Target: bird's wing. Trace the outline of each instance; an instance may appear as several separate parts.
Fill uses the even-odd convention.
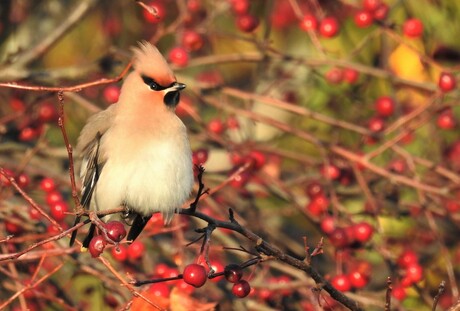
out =
[[[82,180],[82,195],[80,203],[85,209],[89,209],[93,193],[106,159],[101,158],[100,147],[101,139],[112,123],[115,110],[115,105],[113,105],[105,110],[98,113],[89,119],[87,124],[83,129],[78,140],[77,149],[76,147],[77,153],[83,154],[82,168],[81,171],[80,176]],[[83,247],[87,248],[95,229],[93,224],[92,224],[88,235],[83,244]],[[77,230],[74,230],[72,234],[69,245],[72,246],[76,238]],[[82,216],[76,216],[74,226],[80,222]]]

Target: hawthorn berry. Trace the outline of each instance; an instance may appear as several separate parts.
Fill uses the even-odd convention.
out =
[[[114,259],[120,262],[121,262],[125,261],[128,257],[128,248],[124,245],[121,244],[116,247],[113,247],[111,250],[111,254]]]
[[[52,178],[46,177],[41,180],[39,185],[40,189],[41,189],[46,192],[50,192],[54,190],[55,190],[56,186],[55,182]]]
[[[373,14],[370,12],[365,10],[361,10],[357,12],[356,12],[354,16],[354,21],[356,25],[360,28],[366,28],[372,25],[373,23]]]
[[[266,162],[266,158],[265,154],[260,151],[256,150],[252,150],[249,154],[248,156],[250,160],[251,161],[253,162],[253,166],[256,170],[260,169],[264,166]]]
[[[337,35],[339,31],[339,24],[336,18],[332,17],[325,17],[321,22],[319,28],[319,32],[322,36],[327,38],[331,38]]]
[[[119,97],[120,93],[120,87],[116,85],[110,85],[106,87],[105,87],[103,91],[103,96],[106,102],[107,102],[110,104],[112,104],[118,102]]]
[[[440,75],[438,82],[438,85],[441,90],[442,91],[447,93],[455,89],[456,87],[456,81],[455,77],[451,73],[443,72]]]
[[[169,60],[175,65],[180,67],[184,67],[188,65],[189,57],[187,51],[182,47],[181,46],[177,46],[170,50],[169,55]]]
[[[369,120],[368,125],[368,127],[370,131],[374,132],[374,133],[383,131],[385,126],[385,123],[383,119],[379,117],[373,117]]]
[[[300,22],[299,26],[302,30],[307,31],[315,31],[318,27],[318,21],[316,17],[312,15],[305,15]]]
[[[326,196],[322,195],[318,195],[311,199],[310,201],[307,205],[306,208],[308,212],[315,216],[319,216],[325,212],[326,212],[329,205],[329,201]]]
[[[403,301],[407,296],[407,292],[406,288],[400,285],[397,285],[393,286],[391,294],[394,298],[400,301]]]
[[[336,180],[340,177],[340,173],[341,173],[339,168],[333,164],[325,164],[320,168],[320,172],[324,178],[325,178],[328,180]]]
[[[351,68],[345,68],[343,71],[343,80],[348,83],[351,84],[353,84],[357,82],[359,78],[359,72]]]
[[[154,297],[161,297],[168,298],[170,295],[170,289],[166,283],[164,282],[153,283],[149,288],[148,291],[153,294]]]
[[[336,227],[334,218],[331,216],[327,216],[323,218],[320,223],[320,227],[323,232],[329,235],[330,234],[334,231]]]
[[[123,224],[119,221],[111,221],[107,223],[106,222],[105,227],[107,232],[107,236],[113,241],[116,242],[120,242],[126,235],[126,230]]]
[[[322,185],[317,181],[312,181],[307,185],[306,189],[306,193],[310,199],[312,199],[317,196],[323,195],[324,193],[324,191]]]
[[[365,10],[371,12],[375,11],[382,3],[382,0],[364,0],[362,1],[362,5],[364,9]]]
[[[21,173],[16,177],[16,181],[18,185],[22,188],[26,188],[30,183],[30,178],[27,174],[23,173]]]
[[[455,128],[456,124],[453,114],[451,110],[447,110],[449,111],[444,111],[438,115],[437,120],[436,122],[438,127],[445,130],[450,130]]]
[[[345,275],[335,275],[331,280],[331,284],[338,290],[342,292],[346,292],[350,290],[351,288],[351,283],[347,276]]]
[[[45,102],[41,104],[40,104],[38,108],[37,115],[39,121],[44,123],[49,122],[56,121],[58,118],[58,113],[56,108],[55,105],[49,102]]]
[[[63,201],[63,199],[62,195],[59,191],[55,190],[48,192],[46,196],[46,201],[48,205],[52,205],[53,203]]]
[[[9,220],[4,220],[4,223],[5,229],[9,234],[13,234],[16,235],[22,232],[23,231],[23,227],[21,227],[17,222],[7,221]]]
[[[239,280],[238,282],[233,285],[232,290],[233,295],[239,298],[243,298],[250,294],[251,289],[250,284],[245,280]]]
[[[235,14],[239,15],[243,15],[248,13],[250,6],[249,1],[247,0],[231,0],[231,2],[232,8]]]
[[[355,224],[352,226],[354,235],[354,238],[358,241],[362,243],[366,243],[367,242],[371,239],[374,232],[374,229],[369,223],[365,222],[362,222]]]
[[[203,47],[204,43],[203,37],[197,32],[193,30],[187,30],[183,33],[182,38],[182,45],[186,50],[191,51],[197,51],[201,49]]]
[[[21,112],[25,111],[26,107],[24,103],[21,99],[15,98],[14,97],[9,100],[9,105],[13,111]]]
[[[406,20],[403,25],[403,32],[405,36],[412,38],[417,38],[421,36],[423,32],[423,24],[419,19],[415,18],[411,18],[411,19]]]
[[[422,266],[417,263],[413,263],[409,265],[406,268],[405,272],[406,272],[405,276],[409,278],[412,283],[416,283],[422,280],[423,276],[423,270]]]
[[[145,246],[142,242],[138,241],[133,241],[128,247],[128,256],[131,260],[135,260],[141,258],[144,254],[145,250]]]
[[[223,122],[219,119],[215,118],[217,119],[213,119],[210,121],[209,122],[207,126],[208,131],[217,135],[221,135],[224,131],[225,130],[225,126]]]
[[[347,246],[351,243],[346,232],[344,228],[335,228],[329,236],[329,241],[330,239],[331,244],[337,248],[342,248]]]
[[[224,275],[227,280],[228,281],[232,283],[237,283],[242,277],[243,273],[242,269],[239,265],[235,264],[228,264],[224,269]]]
[[[246,32],[251,32],[255,30],[258,27],[259,23],[259,19],[255,16],[250,14],[246,14],[237,17],[236,22],[237,26],[241,31]]]
[[[152,9],[154,13],[155,14],[153,14],[147,10],[144,9],[142,12],[143,17],[146,22],[153,24],[157,24],[161,22],[165,19],[166,13],[166,9],[164,5],[161,1],[153,1],[147,4],[152,8]]]
[[[103,236],[101,235],[97,235],[92,238],[89,244],[89,246],[88,248],[90,253],[93,258],[99,257],[102,252],[104,251],[106,244],[106,242]]]
[[[343,70],[340,68],[335,67],[326,72],[325,77],[327,81],[331,84],[340,84],[343,80],[344,75],[343,74]]]
[[[194,165],[202,165],[207,162],[208,156],[208,150],[206,149],[198,149],[192,153],[192,161]]]
[[[388,96],[382,96],[378,98],[377,98],[374,104],[375,110],[376,110],[378,115],[382,117],[388,117],[392,115],[393,115],[395,108],[395,103],[394,99]]]
[[[35,129],[31,127],[25,127],[20,131],[18,139],[21,141],[26,142],[34,140],[38,135],[38,131]]]
[[[193,286],[197,288],[202,286],[206,283],[207,277],[207,275],[205,267],[201,265],[197,264],[190,264],[185,267],[185,268],[183,272],[183,280],[188,284]]]
[[[67,203],[63,201],[59,201],[57,202],[53,202],[50,206],[50,212],[52,216],[55,220],[60,221],[64,220],[69,209]]]
[[[381,21],[385,20],[388,14],[389,10],[389,6],[385,3],[381,3],[376,10],[373,11],[373,18],[376,20]]]
[[[398,265],[403,268],[406,268],[413,264],[417,264],[418,262],[418,257],[416,253],[413,250],[407,249],[398,257],[397,261]]]
[[[368,283],[369,282],[368,277],[361,272],[356,270],[354,270],[348,274],[348,278],[352,287],[356,289],[359,289],[365,287]]]

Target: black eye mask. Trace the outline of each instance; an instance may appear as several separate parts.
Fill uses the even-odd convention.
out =
[[[143,82],[149,86],[151,90],[157,91],[161,91],[173,86],[174,83],[171,83],[171,84],[167,86],[163,86],[158,83],[153,79],[147,76],[143,75],[141,75]]]

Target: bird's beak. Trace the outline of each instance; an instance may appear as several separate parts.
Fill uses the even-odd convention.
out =
[[[172,85],[171,89],[172,87],[172,90],[180,91],[186,88],[186,85],[182,83],[176,82]]]

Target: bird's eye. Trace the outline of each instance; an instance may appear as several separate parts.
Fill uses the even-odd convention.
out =
[[[148,85],[151,90],[158,91],[165,89],[153,79],[147,76],[143,75],[141,77],[144,83]]]
[[[160,85],[154,81],[153,81],[150,83],[149,84],[150,89],[154,90],[156,91],[161,89]]]

